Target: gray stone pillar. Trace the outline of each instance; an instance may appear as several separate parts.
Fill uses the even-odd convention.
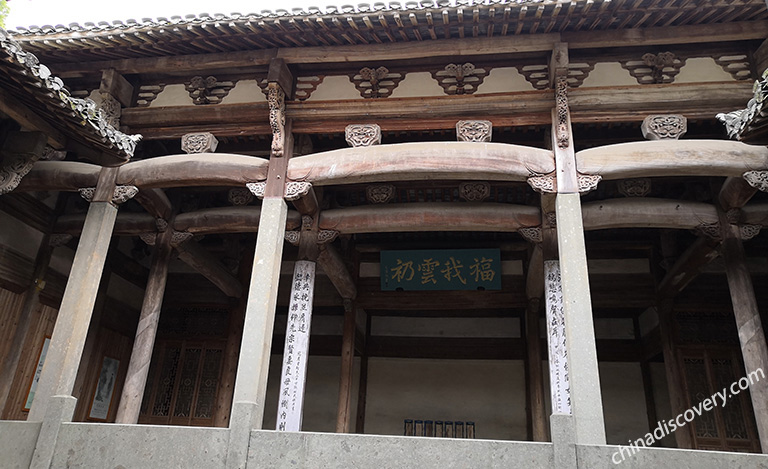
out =
[[[606,441],[603,412],[589,284],[580,199],[579,193],[567,193],[559,192],[556,197],[556,213],[558,242],[565,323],[566,346],[571,410],[573,417],[576,444],[604,445]]]
[[[157,237],[141,312],[135,338],[131,357],[117,412],[116,423],[131,424],[137,424],[147,379],[163,300],[172,248],[170,244],[173,233],[173,229],[168,229]]]
[[[35,468],[49,468],[60,424],[72,420],[77,400],[72,394],[98,290],[117,213],[117,207],[113,202],[115,169],[104,168],[88,211],[56,322],[48,351],[28,420],[43,422],[31,465]]]
[[[226,468],[241,468],[246,465],[248,442],[251,429],[260,429],[262,425],[275,313],[287,214],[287,206],[282,197],[265,197],[262,203],[260,222],[247,302],[241,347],[234,392],[232,413],[230,421],[230,437]]]

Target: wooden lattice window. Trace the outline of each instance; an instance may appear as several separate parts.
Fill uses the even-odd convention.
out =
[[[456,438],[475,439],[475,423],[470,421],[421,420],[404,419],[404,436],[421,436],[443,438]]]

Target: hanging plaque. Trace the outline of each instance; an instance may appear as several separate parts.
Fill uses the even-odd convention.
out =
[[[405,290],[501,290],[501,262],[499,249],[456,249],[454,250],[405,250],[381,251],[380,263],[381,267],[381,287],[382,291]]]

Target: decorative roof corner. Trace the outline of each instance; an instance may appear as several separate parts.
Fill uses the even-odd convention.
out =
[[[16,90],[7,90],[32,93],[39,105],[34,111],[44,111],[46,120],[52,123],[54,127],[61,128],[64,122],[65,133],[73,133],[80,134],[98,147],[102,151],[108,152],[123,162],[128,161],[133,155],[137,144],[142,137],[140,134],[128,135],[116,129],[108,123],[108,117],[90,98],[83,99],[72,97],[61,79],[51,73],[50,69],[40,62],[34,54],[25,51],[20,44],[5,30],[0,27],[0,58],[8,70],[0,74],[6,74],[13,84],[20,87]]]
[[[754,85],[754,93],[753,98],[749,100],[745,109],[724,113],[717,114],[716,118],[722,122],[725,126],[729,137],[738,139],[747,143],[768,144],[768,68],[762,74],[761,79],[757,80]]]

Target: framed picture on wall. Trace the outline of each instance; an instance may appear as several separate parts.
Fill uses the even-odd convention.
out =
[[[43,366],[50,342],[50,336],[45,336],[44,340],[40,348],[36,368],[30,384],[25,402],[22,410],[27,411],[30,409],[33,401],[38,383],[39,382]]]
[[[88,418],[94,420],[106,421],[110,410],[120,364],[119,360],[110,357],[104,356],[98,381],[93,396]]]

